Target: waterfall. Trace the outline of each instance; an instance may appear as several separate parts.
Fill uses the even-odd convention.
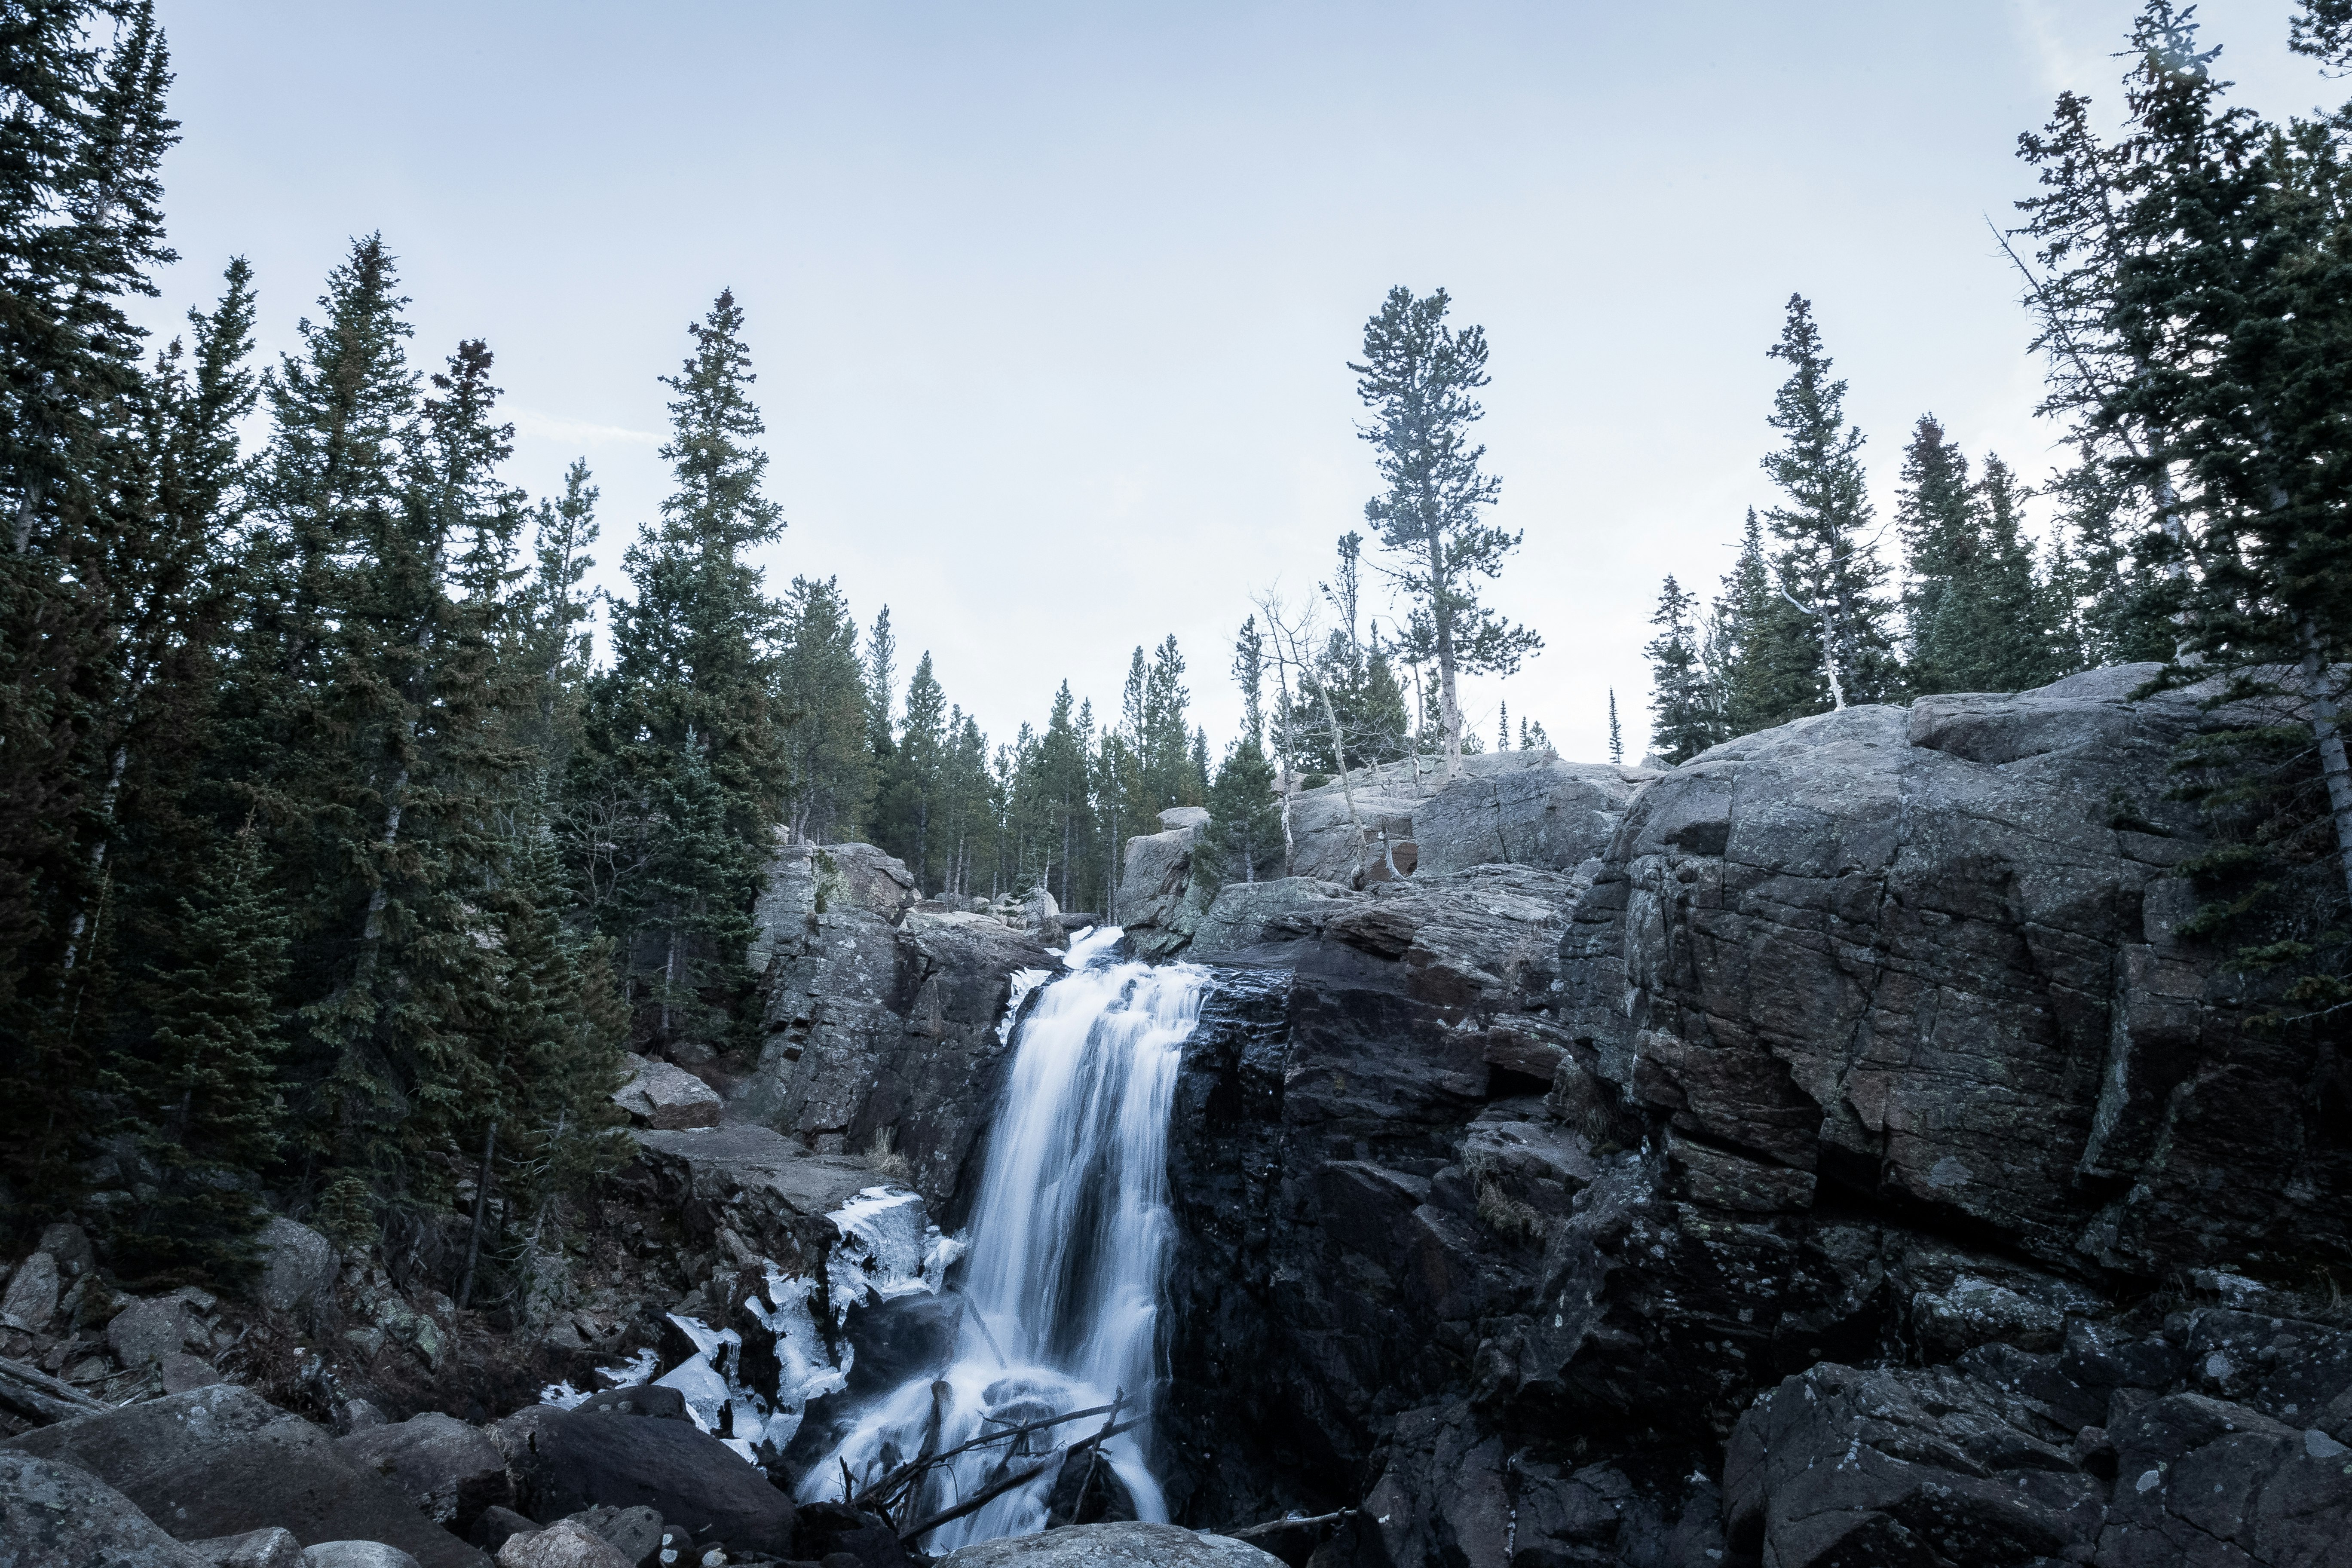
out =
[[[861,1489],[926,1449],[941,1453],[990,1431],[1125,1399],[1118,1419],[1139,1425],[1103,1445],[1103,1456],[1147,1521],[1165,1521],[1165,1500],[1144,1459],[1155,1368],[1157,1312],[1173,1235],[1166,1192],[1166,1132],[1182,1045],[1196,1025],[1207,975],[1195,966],[1113,962],[1119,929],[1105,927],[1073,940],[1063,975],[1045,989],[1021,1027],[971,1226],[960,1328],[948,1366],[909,1380],[858,1412],[845,1436],[802,1481],[803,1500],[840,1498],[844,1466]],[[975,1450],[935,1469],[900,1521],[908,1524],[984,1489],[1011,1466],[1031,1468],[1055,1446],[1090,1436],[1105,1424],[1098,1416]],[[1033,1481],[935,1531],[922,1545],[938,1553],[971,1542],[1032,1533],[1045,1528],[1053,1468]],[[945,1384],[933,1437],[934,1380]]]

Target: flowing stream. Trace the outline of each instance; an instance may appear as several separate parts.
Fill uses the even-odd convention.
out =
[[[1022,1024],[971,1227],[960,1326],[949,1366],[912,1379],[864,1408],[836,1448],[809,1472],[800,1489],[804,1501],[841,1497],[843,1468],[861,1488],[924,1451],[943,1452],[994,1429],[1111,1403],[1124,1394],[1118,1419],[1139,1425],[1103,1444],[1103,1456],[1147,1521],[1165,1521],[1165,1500],[1143,1458],[1155,1368],[1157,1314],[1173,1234],[1166,1194],[1166,1131],[1182,1046],[1197,1022],[1207,974],[1194,966],[1113,962],[1118,929],[1104,927],[1073,940],[1063,975],[1049,984]],[[1012,1468],[1027,1470],[1055,1447],[1094,1435],[1106,1422],[1096,1416],[974,1450],[932,1470],[901,1522],[923,1519],[987,1488]],[[1044,1529],[1055,1471],[1051,1467],[1035,1479],[936,1530],[919,1544],[930,1552]]]

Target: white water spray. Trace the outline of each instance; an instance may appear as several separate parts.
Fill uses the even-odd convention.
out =
[[[1047,987],[1023,1025],[977,1200],[959,1335],[948,1367],[913,1378],[864,1409],[836,1449],[810,1470],[800,1489],[803,1501],[840,1498],[844,1466],[861,1489],[922,1451],[931,1423],[935,1377],[950,1390],[931,1449],[941,1452],[1000,1428],[1127,1398],[1118,1418],[1143,1423],[1103,1445],[1103,1457],[1134,1499],[1139,1519],[1165,1521],[1165,1500],[1143,1458],[1153,1382],[1158,1306],[1173,1234],[1166,1194],[1166,1132],[1182,1045],[1196,1025],[1207,974],[1194,966],[1110,962],[1120,931],[1106,927],[1072,941],[1065,975]],[[933,1471],[903,1519],[910,1523],[982,1490],[1010,1466],[1028,1468],[1053,1447],[1091,1435],[1101,1423],[1087,1419],[969,1453]],[[1032,1533],[1045,1527],[1053,1470],[936,1531],[920,1545],[937,1553],[973,1541]]]

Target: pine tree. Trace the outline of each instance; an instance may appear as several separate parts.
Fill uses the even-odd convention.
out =
[[[1447,778],[1454,776],[1464,747],[1457,677],[1480,674],[1508,676],[1543,646],[1535,632],[1505,621],[1479,602],[1477,583],[1496,577],[1522,535],[1483,523],[1483,510],[1499,498],[1500,480],[1482,473],[1483,447],[1470,444],[1469,428],[1484,413],[1473,394],[1488,383],[1484,330],[1475,326],[1456,331],[1444,324],[1451,302],[1443,289],[1420,300],[1398,286],[1366,325],[1362,363],[1352,363],[1360,397],[1375,415],[1362,437],[1374,444],[1385,492],[1367,503],[1366,515],[1393,562],[1390,574],[1413,604],[1407,639],[1413,658],[1436,667]]]
[[[1611,763],[1615,765],[1623,765],[1623,747],[1622,731],[1613,689],[1608,692],[1608,744]]]
[[[1843,422],[1844,382],[1829,379],[1832,362],[1825,353],[1809,300],[1791,295],[1781,339],[1767,353],[1791,367],[1767,422],[1782,435],[1784,446],[1763,459],[1764,470],[1784,492],[1785,503],[1768,510],[1765,519],[1782,547],[1767,563],[1775,588],[1814,623],[1821,684],[1832,707],[1885,700],[1899,693],[1899,673],[1884,624],[1887,608],[1879,593],[1886,573],[1866,531],[1873,516],[1858,454],[1864,437]]]
[[[1498,752],[1511,750],[1511,739],[1507,701],[1498,703],[1497,736],[1496,749]],[[1613,712],[1613,696],[1612,692],[1612,706]]]
[[[2046,683],[2059,673],[2059,627],[2050,621],[2051,600],[2035,577],[2033,560],[2021,531],[2023,493],[2012,472],[1996,457],[1988,457],[1983,478],[1971,484],[1966,458],[1931,415],[1921,416],[1906,454],[1897,513],[1907,552],[1909,584],[1904,597],[1912,647],[1906,680],[1914,691],[2017,690]]]
[[[887,604],[878,612],[866,640],[864,664],[868,708],[868,731],[871,746],[877,763],[888,760],[896,745],[894,722],[896,641]]]

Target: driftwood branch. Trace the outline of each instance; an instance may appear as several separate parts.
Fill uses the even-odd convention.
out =
[[[1008,1475],[957,1505],[930,1516],[915,1525],[899,1532],[900,1542],[911,1543],[930,1531],[975,1511],[999,1497],[1043,1475],[1081,1449],[1091,1448],[1141,1424],[1139,1418],[1106,1428],[1053,1454],[1034,1468]]]
[[[856,1506],[866,1507],[886,1499],[902,1483],[928,1466],[946,1463],[968,1451],[1066,1423],[1114,1411],[1115,1404],[1075,1411],[989,1433],[937,1454],[918,1457],[900,1465],[856,1495]]]
[[[1254,1544],[1276,1536],[1285,1531],[1334,1523],[1354,1516],[1360,1510],[1350,1508],[1306,1518],[1286,1518],[1220,1532],[1224,1537]]]
[[[103,1403],[34,1367],[19,1362],[0,1358],[0,1407],[45,1426],[110,1407]]]

